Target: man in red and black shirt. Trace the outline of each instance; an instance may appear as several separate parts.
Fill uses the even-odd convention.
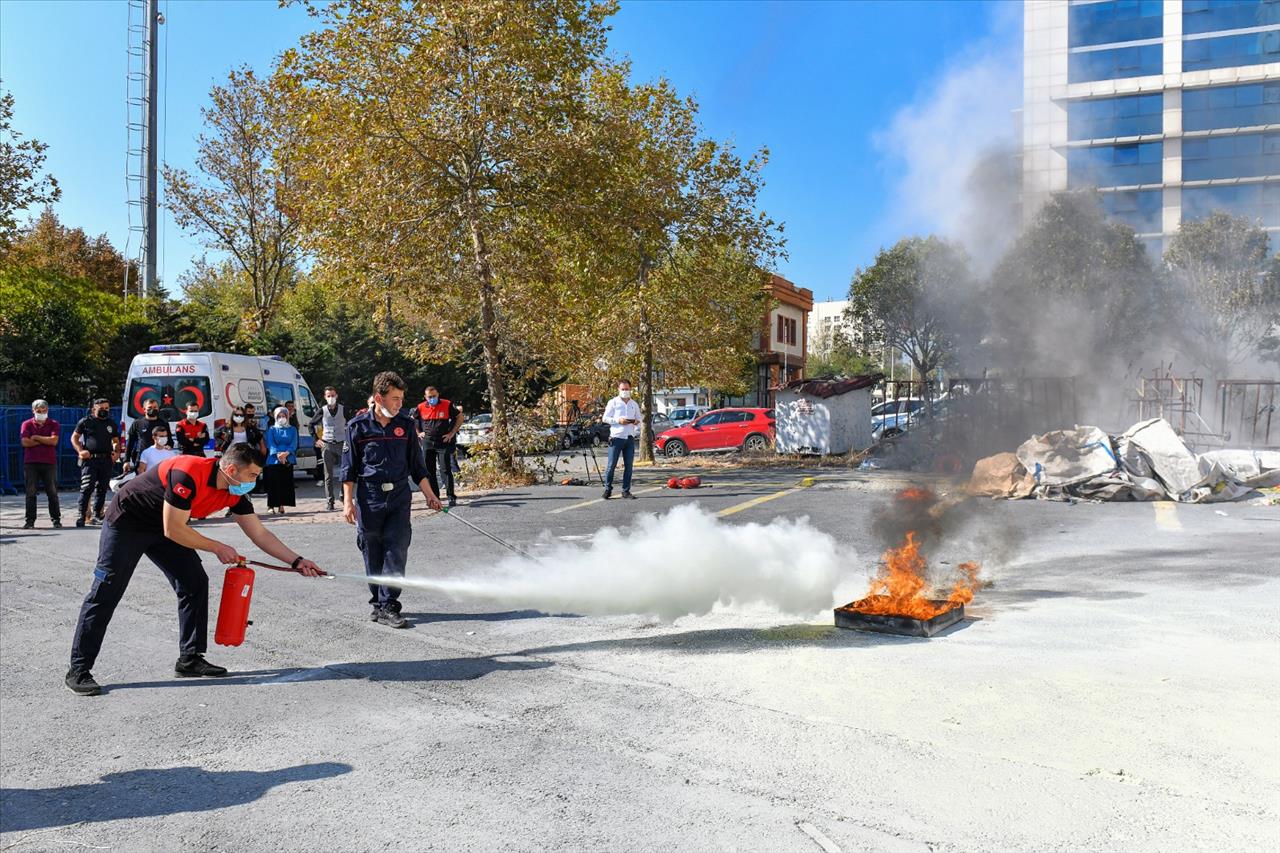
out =
[[[434,493],[442,497],[447,494],[448,506],[452,507],[457,505],[451,461],[456,448],[456,435],[463,422],[463,412],[449,400],[441,398],[435,386],[428,386],[424,392],[424,401],[415,408],[414,419],[416,427],[423,446],[428,478]]]
[[[206,424],[200,420],[200,413],[199,406],[193,402],[186,407],[185,418],[177,422],[174,434],[177,442],[178,448],[182,454],[203,457],[205,453],[205,448],[209,440],[209,433]]]
[[[109,621],[144,553],[166,575],[178,596],[180,653],[174,673],[186,677],[227,675],[227,670],[203,659],[207,641],[208,580],[197,551],[213,552],[222,564],[232,564],[241,559],[234,547],[206,537],[189,526],[191,520],[204,518],[229,508],[241,529],[257,547],[309,577],[320,575],[317,565],[293,552],[261,524],[247,495],[253,488],[264,461],[259,451],[245,443],[231,445],[221,458],[179,456],[167,459],[124,485],[116,494],[107,511],[100,538],[99,554],[91,588],[83,603],[74,637],[66,685],[79,695],[95,695],[101,691],[90,672],[100,650]]]

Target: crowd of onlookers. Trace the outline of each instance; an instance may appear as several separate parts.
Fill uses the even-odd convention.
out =
[[[267,462],[254,494],[265,496],[269,514],[282,514],[297,504],[294,476],[303,428],[314,438],[318,466],[322,466],[327,510],[334,512],[343,499],[339,472],[349,419],[372,407],[372,397],[361,409],[349,415],[333,386],[325,387],[324,404],[305,425],[300,423],[294,401],[285,401],[272,409],[264,428],[254,404],[235,405],[225,423],[211,434],[196,404],[189,405],[175,424],[161,417],[159,400],[146,399],[141,417],[134,419],[123,436],[110,415],[110,401],[96,398],[88,414],[77,423],[70,437],[80,472],[80,493],[76,527],[102,523],[108,492],[176,455],[209,455],[219,456],[234,443],[247,443],[259,451]],[[49,402],[40,398],[32,402],[32,417],[20,425],[26,498],[24,530],[35,527],[39,492],[44,491],[53,527],[63,527],[57,487],[57,448],[62,426],[49,416]],[[457,471],[456,437],[463,420],[462,408],[440,397],[437,388],[428,387],[413,415],[430,474],[432,488],[451,506],[456,504],[454,475]]]

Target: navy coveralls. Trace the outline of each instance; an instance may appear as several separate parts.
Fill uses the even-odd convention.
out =
[[[384,428],[369,411],[358,415],[348,422],[347,440],[344,445],[340,474],[343,483],[353,483],[357,525],[357,542],[363,553],[367,576],[404,575],[411,538],[410,513],[414,489],[427,477],[425,462],[413,420],[402,410]],[[370,605],[398,613],[400,589],[370,584]]]

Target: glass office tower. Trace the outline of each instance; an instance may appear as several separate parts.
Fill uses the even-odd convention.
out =
[[[1026,0],[1024,21],[1023,210],[1030,217],[1049,192],[1097,186],[1108,214],[1132,226],[1155,255],[1181,222],[1219,209],[1254,219],[1271,231],[1280,231],[1280,0]]]

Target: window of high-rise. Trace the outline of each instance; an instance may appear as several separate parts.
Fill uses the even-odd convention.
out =
[[[1251,219],[1280,233],[1280,0],[1026,0],[1024,9],[1023,210],[1030,217],[1050,193],[1094,186],[1107,215],[1132,227],[1145,244],[1158,249],[1183,221],[1221,210]]]

